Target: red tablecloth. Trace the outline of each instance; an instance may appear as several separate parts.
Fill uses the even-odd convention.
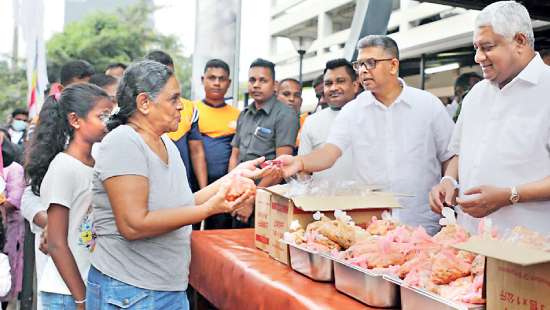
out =
[[[202,295],[218,308],[223,309],[280,309],[284,310],[305,309],[372,309],[338,292],[331,283],[322,283],[313,281],[295,272],[285,265],[272,259],[265,253],[255,248],[253,239],[254,233],[253,229],[239,229],[231,230],[194,231],[192,235],[192,259],[190,269],[190,284]]]

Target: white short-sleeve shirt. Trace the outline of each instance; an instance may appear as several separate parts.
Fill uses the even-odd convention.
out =
[[[439,182],[441,177],[441,163],[454,156],[447,148],[454,125],[441,101],[428,92],[408,86],[400,79],[403,88],[401,94],[389,108],[379,102],[370,92],[365,91],[343,108],[333,125],[327,142],[336,146],[343,152],[352,152],[355,179],[369,184],[378,185],[390,191],[414,195],[414,197],[400,197],[399,200],[404,208],[396,212],[397,217],[405,224],[423,226],[432,234],[439,230],[439,215],[432,212],[429,206],[428,195],[431,188]]]
[[[329,108],[326,108],[311,115],[306,119],[301,131],[300,138],[300,146],[298,152],[299,155],[305,155],[324,145],[329,135],[331,127],[340,111]],[[352,163],[351,152],[347,151],[342,153],[342,155],[334,164],[331,168],[319,172],[313,173],[313,177],[315,180],[331,182],[339,180],[351,180],[353,168]]]
[[[457,123],[449,149],[459,155],[459,182],[461,186],[461,192],[480,185],[489,185],[501,187],[511,187],[540,180],[550,175],[550,67],[545,65],[538,53],[525,68],[514,79],[501,89],[494,83],[484,80],[474,86],[464,99],[461,114]],[[545,233],[550,233],[550,200],[540,202],[520,203],[500,209],[488,216],[501,231],[520,225]],[[459,222],[472,232],[477,231],[478,220],[457,209]]]
[[[69,247],[74,257],[80,273],[85,283],[90,266],[90,257],[95,245],[91,202],[92,204],[92,194],[91,190],[93,173],[93,168],[86,165],[77,159],[65,153],[61,152],[52,160],[41,184],[40,194],[41,204],[48,208],[53,204],[59,204],[69,209],[68,233],[67,238]],[[37,287],[39,291],[69,295],[71,294],[55,265],[53,258],[49,257],[44,267],[41,280]]]

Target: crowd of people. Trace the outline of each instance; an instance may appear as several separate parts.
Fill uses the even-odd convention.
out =
[[[302,84],[291,77],[277,81],[274,63],[260,58],[251,62],[248,72],[248,93],[252,101],[241,111],[226,102],[226,94],[232,82],[229,65],[219,58],[207,61],[201,79],[205,95],[201,101],[183,99],[171,56],[160,50],[153,51],[131,64],[114,63],[98,74],[86,60],[74,60],[61,67],[60,83],[51,87],[39,115],[32,120],[24,109],[14,109],[7,128],[0,131],[4,188],[1,203],[0,246],[6,255],[0,254],[0,295],[3,302],[15,300],[22,287],[24,217],[35,235],[38,309],[145,309],[186,309],[192,225],[197,229],[221,229],[254,227],[254,189],[283,183],[286,178],[302,172],[320,181],[331,182],[350,179],[408,195],[398,198],[403,207],[393,215],[405,224],[424,227],[429,234],[438,233],[441,208],[454,205],[460,223],[474,233],[480,218],[490,218],[495,226],[506,229],[519,224],[543,233],[550,233],[550,225],[546,224],[550,211],[550,107],[543,102],[550,83],[550,69],[535,50],[530,16],[524,6],[513,1],[501,1],[485,7],[476,19],[474,35],[475,60],[484,74],[466,73],[457,78],[453,103],[445,107],[435,95],[408,85],[399,76],[399,47],[392,37],[372,34],[358,41],[358,57],[354,63],[342,58],[328,61],[323,72],[312,84],[318,101],[314,112],[302,113]],[[226,198],[234,187],[244,188],[236,200]],[[259,168],[265,160],[278,160],[282,163]]]

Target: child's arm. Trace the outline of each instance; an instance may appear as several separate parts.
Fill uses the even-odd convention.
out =
[[[59,204],[51,204],[47,211],[48,219],[48,250],[60,274],[70,291],[75,301],[81,301],[85,299],[86,293],[85,285],[80,274],[74,257],[68,245],[68,235],[69,209]]]

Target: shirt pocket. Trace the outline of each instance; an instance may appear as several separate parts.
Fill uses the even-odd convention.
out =
[[[540,143],[540,135],[537,135],[537,131],[541,129],[537,122],[531,119],[522,117],[512,116],[507,119],[501,129],[497,145],[497,151],[501,160],[508,162],[528,162],[532,159],[534,155],[533,153],[537,151],[537,144]]]
[[[260,127],[258,127],[253,134],[252,137],[249,148],[249,153],[259,156],[265,156],[270,154],[275,153],[275,135],[273,129],[267,128],[262,128],[265,130],[260,130]]]

